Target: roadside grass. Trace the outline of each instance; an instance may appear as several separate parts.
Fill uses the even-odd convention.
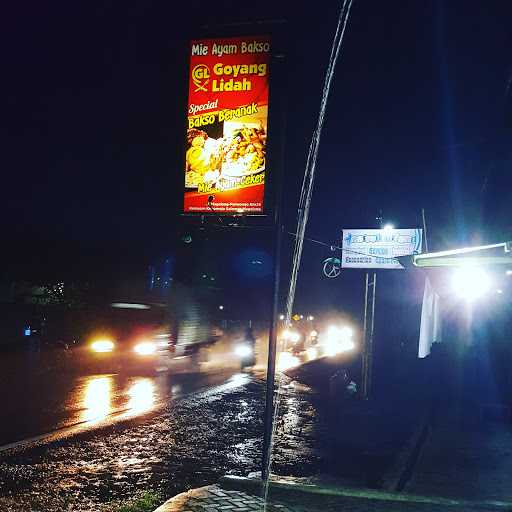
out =
[[[146,492],[139,497],[133,500],[114,509],[113,512],[152,512],[163,502],[163,498],[160,494],[152,492]]]

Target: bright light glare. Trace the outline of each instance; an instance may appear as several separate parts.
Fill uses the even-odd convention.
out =
[[[471,302],[485,295],[489,290],[491,286],[491,280],[488,274],[480,268],[476,267],[463,267],[456,269],[452,279],[452,285],[455,292],[458,297]]]
[[[95,352],[102,353],[109,352],[113,351],[114,347],[114,343],[111,340],[107,339],[98,339],[91,344],[91,349]]]
[[[282,313],[280,316],[279,314],[279,319],[282,320],[284,320],[285,317]]]
[[[145,342],[138,343],[134,348],[134,350],[137,354],[142,355],[150,355],[155,353],[157,348],[155,343],[149,341],[145,341]]]
[[[392,231],[394,229],[394,225],[389,223],[385,225],[384,225],[383,229],[385,230],[383,231]]]
[[[355,349],[355,344],[352,339],[353,334],[353,330],[348,327],[339,328],[336,326],[330,326],[327,331],[327,335],[323,341],[324,350],[326,355],[330,357],[334,356],[343,352],[349,351]]]
[[[293,343],[297,343],[300,339],[301,337],[300,333],[296,332],[297,331],[292,331],[291,334],[290,339]]]
[[[512,270],[507,270],[506,273],[507,276],[512,276]]]
[[[309,360],[313,360],[317,358],[318,356],[318,351],[316,347],[309,347],[306,351],[306,352],[308,359]]]
[[[316,330],[312,330],[310,333],[310,337],[314,338],[318,336],[318,332]]]
[[[291,341],[292,343],[296,343],[300,340],[301,336],[299,332],[287,329],[285,329],[282,333],[282,338],[285,340]]]
[[[300,364],[299,358],[295,356],[288,352],[281,352],[278,357],[277,368],[278,371],[282,372],[295,367]]]
[[[341,335],[345,338],[352,338],[353,334],[353,330],[352,329],[348,327],[344,327],[341,331]]]
[[[314,320],[314,316],[313,315],[309,315],[308,318],[309,321],[313,321]]]
[[[251,355],[252,355],[252,348],[247,344],[240,344],[235,347],[235,354],[240,357],[247,357]]]

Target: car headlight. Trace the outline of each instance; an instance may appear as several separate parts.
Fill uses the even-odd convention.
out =
[[[134,350],[137,354],[142,355],[150,355],[155,353],[157,349],[156,343],[149,341],[139,342],[136,346],[135,344]]]
[[[298,332],[293,330],[285,329],[282,333],[281,337],[285,340],[287,341],[291,341],[293,343],[297,343],[301,338],[301,334]]]
[[[247,344],[241,344],[236,346],[235,350],[235,354],[240,357],[247,357],[251,355],[252,355],[253,351],[251,347]]]
[[[91,349],[92,351],[101,353],[113,351],[114,347],[114,342],[109,339],[98,339],[91,344]]]

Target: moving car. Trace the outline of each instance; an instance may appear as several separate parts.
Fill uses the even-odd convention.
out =
[[[172,339],[166,305],[156,304],[122,303],[117,301],[106,308],[96,311],[90,325],[82,337],[80,345],[81,362],[86,365],[102,371],[119,371],[131,369],[152,370],[164,369],[174,351],[175,344]]]

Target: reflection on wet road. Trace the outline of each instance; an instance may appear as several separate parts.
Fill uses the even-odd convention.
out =
[[[84,377],[77,388],[72,400],[81,406],[80,421],[85,422],[98,422],[105,419],[114,412],[123,412],[129,415],[137,415],[151,410],[157,401],[169,394],[165,386],[158,388],[156,378],[140,377],[129,378],[126,383],[120,382],[119,375],[101,375],[97,376]]]
[[[8,366],[5,361],[0,361],[0,402],[3,416],[7,421],[0,422],[0,449],[11,443],[55,432],[82,431],[116,421],[125,420],[154,411],[172,399],[185,394],[214,385],[220,385],[237,373],[237,369],[226,369],[221,372],[166,372],[143,375],[124,373],[108,373],[88,375],[59,371],[33,375],[23,362],[16,361],[17,367]]]
[[[90,378],[83,388],[83,408],[84,406],[82,417],[83,421],[91,421],[104,419],[111,411],[112,376],[106,377],[94,377]]]

